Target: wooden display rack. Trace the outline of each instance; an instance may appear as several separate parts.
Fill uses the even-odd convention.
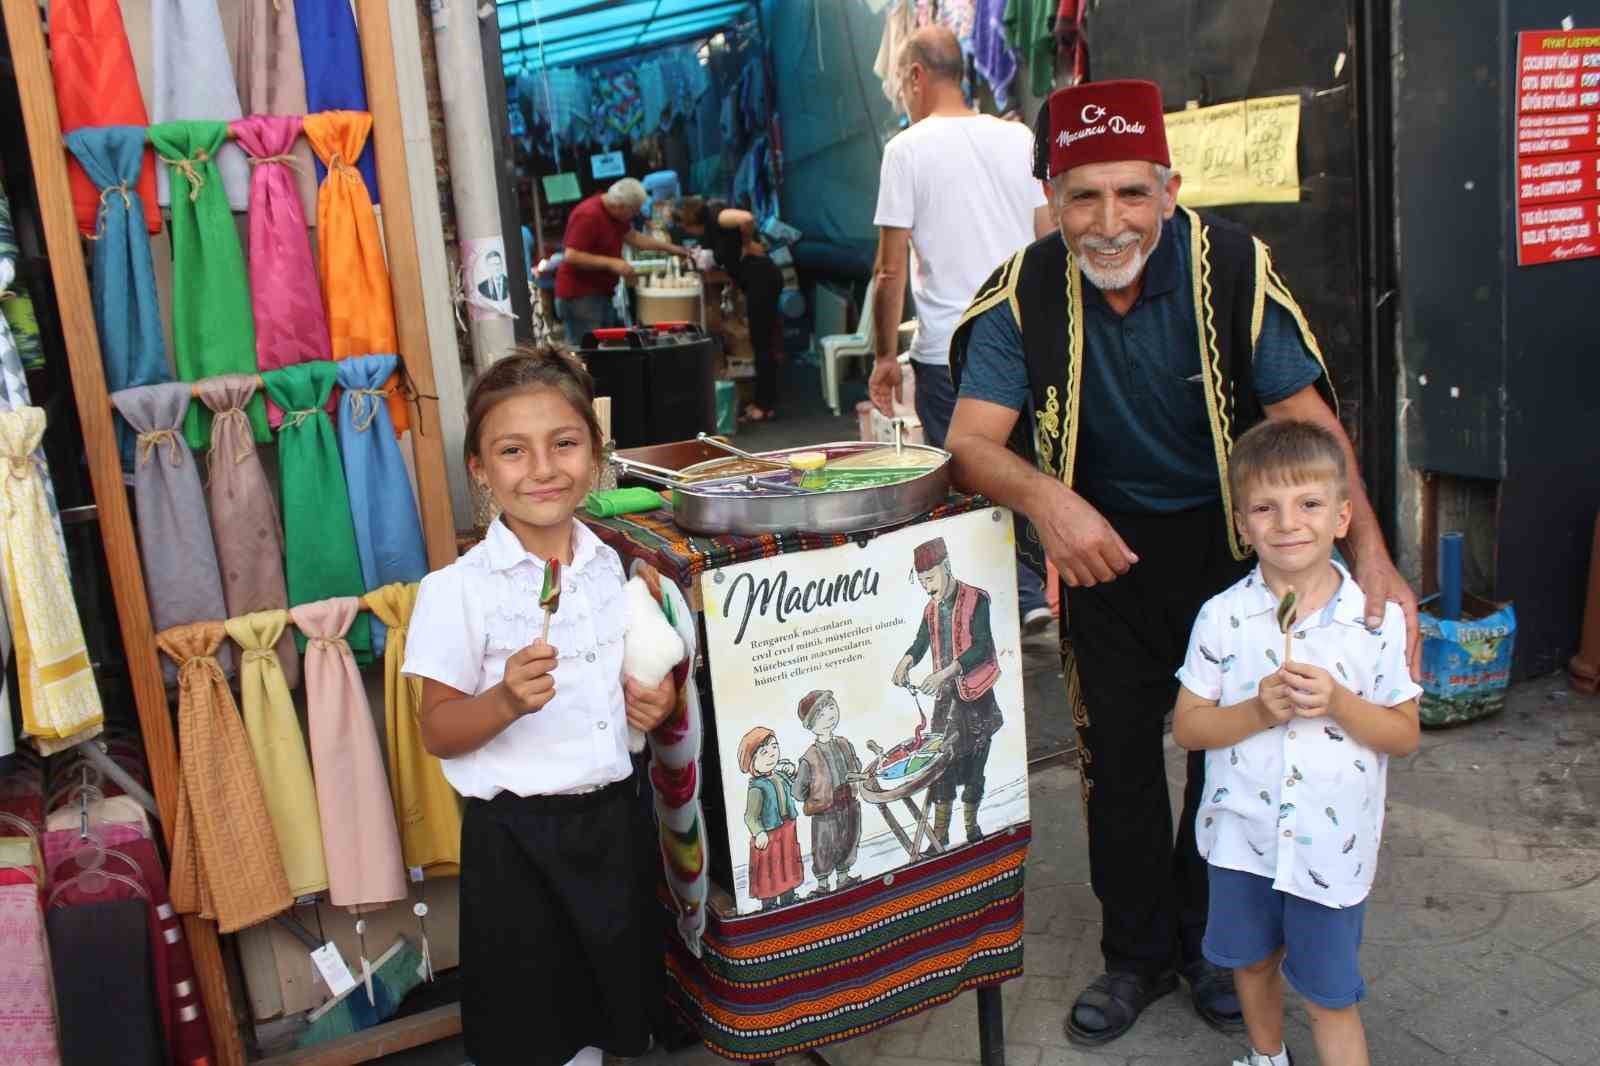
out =
[[[68,184],[67,159],[37,0],[0,0],[12,53],[52,276],[56,289],[68,363],[132,687],[153,786],[169,851],[176,822],[178,767],[171,710],[164,685],[138,549],[126,495],[81,242]],[[418,395],[417,415],[412,428],[419,506],[431,569],[455,560],[456,545],[414,229],[387,0],[356,0],[382,206],[381,212],[398,334],[398,354]],[[184,922],[220,1066],[244,1066],[248,1057],[214,922],[187,915]],[[445,1007],[273,1060],[301,1064],[356,1063],[454,1035],[460,1028],[458,1008]]]

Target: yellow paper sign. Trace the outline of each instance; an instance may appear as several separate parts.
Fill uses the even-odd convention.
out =
[[[1193,208],[1252,202],[1297,202],[1300,198],[1297,153],[1301,103],[1298,95],[1283,95],[1168,113],[1164,120],[1174,169],[1183,175],[1179,201]]]

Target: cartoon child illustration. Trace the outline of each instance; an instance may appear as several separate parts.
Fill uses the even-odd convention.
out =
[[[749,890],[752,897],[761,899],[763,911],[792,903],[804,875],[796,828],[797,808],[793,791],[794,763],[780,759],[779,743],[773,729],[757,726],[748,731],[741,740],[738,749],[738,765],[750,778],[744,821],[751,836],[749,856]]]
[[[984,838],[977,818],[985,784],[984,773],[993,735],[1002,727],[1003,717],[992,690],[1000,675],[990,624],[990,596],[986,591],[954,579],[944,539],[936,538],[917,546],[913,557],[918,580],[929,597],[915,641],[892,673],[891,684],[906,687],[910,670],[931,649],[932,672],[917,688],[936,697],[931,731],[944,734],[944,744],[954,759],[930,790],[930,800],[935,803],[933,835],[941,847],[947,845],[956,788],[962,785],[966,839],[970,844]]]
[[[811,818],[812,867],[818,884],[817,896],[846,888],[861,879],[849,872],[855,861],[861,836],[861,807],[854,784],[861,779],[861,763],[850,741],[833,733],[842,715],[831,690],[814,690],[799,702],[797,713],[803,726],[817,738],[801,757],[796,792],[804,813]],[[837,872],[837,884],[830,888],[830,877]]]

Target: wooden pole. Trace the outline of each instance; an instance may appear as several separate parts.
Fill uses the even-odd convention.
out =
[[[0,0],[11,50],[68,361],[111,582],[152,784],[169,850],[177,820],[178,768],[171,718],[121,468],[82,249],[69,188],[66,158],[38,6],[34,0]],[[184,924],[219,1061],[224,1066],[243,1066],[245,1059],[214,923],[185,915]]]
[[[443,437],[424,306],[388,4],[387,0],[356,0],[379,184],[382,192],[382,219],[392,287],[400,356],[418,396],[418,416],[411,432],[432,442],[414,447],[419,502],[430,567],[436,569],[454,561],[457,555],[454,522],[449,504],[450,491],[441,444]]]

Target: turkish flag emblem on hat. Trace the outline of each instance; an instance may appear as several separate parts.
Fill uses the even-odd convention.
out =
[[[1106,162],[1145,161],[1171,167],[1166,138],[1161,94],[1158,85],[1144,80],[1119,80],[1088,83],[1056,91],[1049,99],[1050,122],[1049,177],[1056,177],[1077,166]]]

